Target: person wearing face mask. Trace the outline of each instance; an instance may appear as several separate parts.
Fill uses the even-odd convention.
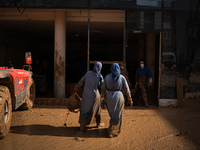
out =
[[[145,106],[148,107],[147,96],[147,87],[153,86],[152,85],[152,78],[153,78],[152,74],[150,70],[147,66],[144,65],[144,60],[142,59],[138,62],[140,62],[140,67],[137,69],[136,74],[136,82],[135,86],[136,92],[139,88],[142,98]],[[139,103],[140,105],[140,102]]]
[[[90,124],[92,122],[96,121],[97,125],[97,127],[100,127],[104,124],[102,123],[101,122],[101,118],[100,113],[101,109],[100,104],[100,94],[98,88],[101,88],[101,86],[103,82],[103,77],[101,74],[102,65],[100,62],[96,62],[92,71],[88,71],[81,79],[76,85],[74,88],[74,92],[78,91],[80,88],[84,86],[84,90],[83,92],[81,105],[79,121],[80,125],[80,131],[84,132],[86,131],[86,127],[85,126]]]

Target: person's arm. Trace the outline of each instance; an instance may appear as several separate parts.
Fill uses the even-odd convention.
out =
[[[152,84],[153,77],[151,72],[149,68],[147,68],[148,78],[149,76],[149,81],[147,85],[148,85],[149,88]]]
[[[132,86],[129,80],[129,77],[126,75],[123,76],[125,77],[129,87],[130,89]]]
[[[86,77],[86,73],[76,85],[75,84],[74,90],[75,92],[79,90],[83,85],[84,87]]]
[[[149,68],[147,66],[147,70],[148,76],[149,78],[153,78],[152,74]]]
[[[128,85],[128,83],[125,77],[121,75],[122,77],[122,89],[123,93],[127,94],[131,93],[130,89]]]
[[[107,88],[106,85],[106,80],[104,80],[101,87],[101,94],[104,98],[105,97]]]
[[[122,76],[123,80],[122,78],[122,85],[123,83],[122,88],[123,93],[127,95],[128,102],[128,106],[129,104],[132,108],[133,103],[131,95],[131,91],[130,90],[127,82],[125,78],[125,77]]]
[[[101,103],[103,103],[103,105],[106,105],[106,91],[107,89],[106,84],[106,80],[104,80],[102,84],[101,91]]]
[[[101,88],[104,81],[103,76],[101,76],[101,78],[99,80],[98,88]]]

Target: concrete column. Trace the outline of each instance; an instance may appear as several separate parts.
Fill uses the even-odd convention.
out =
[[[151,70],[153,77],[155,77],[155,73],[154,75],[155,69],[155,33],[147,33],[146,36],[146,66],[149,67],[150,71]]]
[[[140,59],[146,59],[144,57],[146,56],[144,55],[145,49],[145,45],[144,40],[138,40],[138,63]]]
[[[66,57],[65,59],[66,51],[66,18],[65,11],[63,10],[56,10],[55,13],[55,33],[54,58],[54,97],[59,98],[65,98],[65,69]]]

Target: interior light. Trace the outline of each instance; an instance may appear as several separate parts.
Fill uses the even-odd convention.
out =
[[[79,34],[75,34],[75,37],[79,37]]]
[[[133,33],[142,33],[142,31],[133,31]]]

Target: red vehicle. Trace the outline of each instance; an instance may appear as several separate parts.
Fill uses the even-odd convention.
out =
[[[14,69],[12,66],[11,68],[5,67],[0,67],[0,138],[4,138],[8,133],[10,129],[12,116],[12,110],[16,110],[17,108],[24,109],[28,109],[32,108],[35,100],[35,85],[32,76],[33,73],[30,70],[31,58],[31,54],[32,53],[28,52],[25,54],[26,60],[26,64],[28,65],[23,65],[29,68],[28,71],[21,69]]]

